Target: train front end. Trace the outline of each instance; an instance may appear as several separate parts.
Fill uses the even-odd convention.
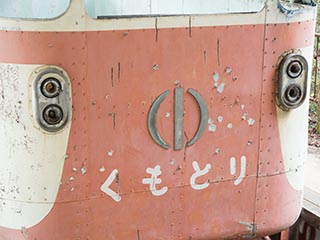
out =
[[[291,226],[299,216],[302,202],[303,166],[307,151],[308,101],[311,70],[316,8],[312,1],[247,0],[202,1],[182,0],[169,1],[143,0],[130,1],[57,0],[53,1],[0,1],[0,78],[0,240],[115,239],[182,240],[254,238],[278,232]]]

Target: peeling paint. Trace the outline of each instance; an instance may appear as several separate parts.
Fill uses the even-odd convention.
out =
[[[255,124],[255,120],[253,118],[249,118],[248,120],[248,124],[249,126],[253,126]]]
[[[165,117],[168,118],[169,118],[171,114],[168,112],[166,112]]]
[[[221,149],[220,148],[216,148],[215,153],[216,155],[217,153],[217,155],[221,153]]]
[[[181,84],[179,80],[175,80],[174,85],[176,86],[180,86]]]
[[[84,165],[81,169],[81,174],[84,175],[87,173],[87,169]]]
[[[242,115],[241,119],[244,120],[246,120],[248,115],[247,111],[246,113],[245,111]]]
[[[220,78],[220,76],[218,72],[214,72],[213,76],[213,80],[216,82],[218,82]]]
[[[229,76],[232,72],[232,68],[229,66],[227,66],[225,70],[225,71]]]
[[[257,225],[255,223],[251,223],[243,221],[239,221],[239,224],[246,226],[247,231],[251,232],[251,235],[247,237],[253,238],[255,237],[258,230],[257,229]]]
[[[217,129],[216,125],[214,124],[210,124],[208,128],[209,132],[215,132]]]
[[[217,88],[217,90],[221,95],[223,92],[225,87],[225,83],[221,83]]]
[[[159,69],[159,65],[158,64],[154,64],[152,68],[155,72],[156,71]]]
[[[217,119],[218,122],[221,123],[223,122],[223,117],[221,116],[220,115]]]
[[[103,173],[104,171],[105,173],[105,169],[106,170],[104,166],[101,166],[99,170],[99,171]]]
[[[113,152],[114,154],[113,150],[109,150],[111,151],[108,151],[107,155],[108,153],[108,156],[111,156],[109,157],[113,156]]]

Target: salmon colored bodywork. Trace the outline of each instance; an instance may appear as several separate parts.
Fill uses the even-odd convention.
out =
[[[65,160],[58,193],[52,209],[40,222],[32,226],[15,229],[0,226],[0,239],[5,240],[35,239],[39,240],[76,239],[140,239],[192,239],[196,240],[263,236],[287,228],[298,218],[301,207],[302,192],[291,185],[287,178],[281,146],[275,92],[277,62],[283,53],[292,49],[311,49],[313,44],[314,18],[300,22],[176,28],[53,32],[39,31],[0,31],[0,62],[6,65],[56,65],[65,70],[70,78],[72,91],[72,118]],[[184,92],[178,103],[183,105],[182,150],[175,150],[175,88]],[[187,90],[194,89],[203,99],[208,110],[208,115],[204,132],[191,147],[186,145],[194,137],[204,116],[199,103]],[[156,119],[156,130],[170,147],[166,149],[157,144],[151,136],[148,127],[148,117],[152,113]],[[153,103],[164,91],[169,91],[156,112],[149,112]],[[19,192],[16,197],[19,201]]]

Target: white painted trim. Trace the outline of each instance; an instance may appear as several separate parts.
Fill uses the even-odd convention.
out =
[[[28,80],[32,72],[40,66],[37,65],[0,64],[0,90],[2,96],[0,98],[0,108],[1,112],[0,119],[0,190],[0,226],[13,229],[18,229],[32,227],[44,219],[46,215],[50,212],[55,202],[60,184],[66,154],[70,128],[70,123],[61,131],[55,134],[48,134],[40,130],[34,126],[35,121],[32,120],[32,102],[30,102],[32,98],[29,93],[29,84]]]
[[[315,18],[316,11],[316,7],[304,6],[304,10],[291,16],[281,13],[277,6],[278,0],[266,0],[267,2],[266,6],[263,10],[257,13],[238,14],[226,14],[187,16],[159,17],[125,18],[97,20],[89,17],[86,13],[83,0],[72,0],[71,4],[67,12],[60,18],[53,20],[41,20],[33,21],[4,19],[0,19],[0,30],[33,31],[91,31],[114,30],[127,30],[165,28],[182,28],[191,26],[193,27],[245,25],[249,25],[269,23],[285,23],[303,21],[313,19]],[[268,16],[266,20],[266,7],[268,8]]]
[[[163,15],[168,15],[205,14],[218,14],[241,13],[251,13],[260,12],[264,7],[266,0],[221,0],[217,1],[213,0],[120,0],[85,0],[85,4],[88,15],[94,18],[113,16],[119,17],[124,16],[140,16]]]
[[[297,190],[302,190],[304,186],[304,178],[303,169],[304,162],[307,158],[308,129],[308,116],[310,89],[308,89],[306,100],[301,106],[296,109],[288,111],[284,111],[277,107],[278,126],[279,128],[281,147],[283,160],[287,178],[292,187]],[[312,66],[312,62],[313,46],[307,47],[309,48],[302,49],[302,53],[308,61],[309,67],[309,80],[308,86],[310,86]],[[278,161],[277,158],[273,160]]]

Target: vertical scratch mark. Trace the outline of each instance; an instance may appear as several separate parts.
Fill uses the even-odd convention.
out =
[[[140,240],[140,232],[138,228],[137,233],[137,240]]]
[[[184,161],[186,161],[187,147],[187,145],[189,141],[188,137],[185,131],[184,133],[186,140],[186,142],[184,148]]]
[[[204,52],[204,64],[207,64],[207,53],[205,49]]]
[[[115,69],[111,68],[111,82],[113,88],[114,86],[114,70]]]
[[[220,66],[220,41],[218,38],[217,43],[217,52],[218,66]]]
[[[158,31],[159,33],[158,24],[158,18],[156,18],[155,21],[156,37],[156,43],[158,40]]]
[[[121,193],[120,190],[120,177],[118,172],[116,175],[115,183],[116,182],[118,189],[117,191],[119,195]]]
[[[118,82],[120,82],[121,74],[121,65],[119,61],[118,63]]]
[[[192,23],[191,16],[189,18],[189,36],[191,39],[192,35],[192,29],[191,26],[192,28]]]
[[[115,130],[116,126],[116,113],[114,113],[112,114],[113,122],[113,127]]]

